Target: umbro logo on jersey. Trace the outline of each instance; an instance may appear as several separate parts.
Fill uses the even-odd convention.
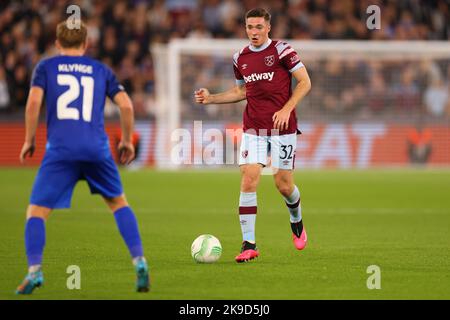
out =
[[[248,76],[244,76],[244,79],[246,83],[247,83],[260,80],[265,80],[272,81],[274,74],[274,72],[267,72],[263,73],[254,73]]]
[[[244,70],[247,68],[247,64],[243,64],[241,67],[243,71]]]

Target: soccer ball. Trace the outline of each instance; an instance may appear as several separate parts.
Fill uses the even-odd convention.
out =
[[[191,248],[191,254],[193,258],[196,262],[203,263],[212,263],[217,261],[220,257],[222,253],[222,247],[220,242],[217,238],[212,235],[208,234],[204,234],[197,237],[193,242]]]

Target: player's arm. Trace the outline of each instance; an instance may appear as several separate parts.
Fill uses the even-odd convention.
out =
[[[124,164],[129,164],[134,160],[135,156],[135,151],[134,147],[132,143],[132,135],[134,124],[134,111],[132,102],[128,94],[124,91],[120,91],[114,95],[113,101],[118,105],[120,113],[121,128],[122,134],[121,140],[118,147],[119,153],[119,161]]]
[[[36,86],[32,86],[29,93],[26,105],[25,116],[25,126],[26,128],[25,139],[20,155],[20,160],[23,164],[27,156],[32,157],[35,149],[35,137],[38,125],[39,119],[40,110],[42,103],[44,94],[44,90],[40,87]]]
[[[218,104],[233,103],[241,101],[246,99],[246,92],[245,85],[237,85],[232,88],[224,92],[215,94],[210,94],[209,90],[205,88],[201,88],[195,91],[195,102],[202,104]]]
[[[273,115],[274,127],[276,129],[282,130],[288,128],[289,118],[291,113],[295,108],[297,104],[301,102],[301,101],[311,89],[311,81],[307,71],[305,67],[303,66],[291,73],[297,81],[297,84],[292,93],[291,97],[281,109]]]

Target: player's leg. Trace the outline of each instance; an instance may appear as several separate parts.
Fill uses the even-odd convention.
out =
[[[255,237],[255,225],[257,210],[257,187],[259,183],[262,167],[260,164],[248,164],[240,167],[241,173],[241,183],[239,203],[239,212],[241,228],[243,240],[254,244],[256,242]]]
[[[256,258],[259,254],[256,245],[255,231],[257,208],[257,195],[256,191],[259,183],[262,168],[262,164],[247,164],[240,167],[241,173],[241,183],[239,203],[239,217],[243,241],[242,243],[241,252],[236,258],[236,262],[244,262]]]
[[[296,143],[296,134],[290,135],[271,137],[272,153],[272,165],[274,168],[274,179],[276,187],[283,197],[290,215],[290,221],[294,244],[298,250],[302,250],[306,245],[307,237],[305,228],[303,226],[300,192],[294,181],[294,166]]]
[[[52,209],[34,205],[29,205],[27,209],[27,217],[25,229],[25,241],[26,253],[28,264],[28,274],[16,290],[16,294],[31,294],[35,288],[39,287],[44,283],[43,274],[41,269],[43,252],[45,245],[46,236],[45,231],[45,223]]]
[[[30,204],[27,209],[25,231],[25,245],[28,264],[28,273],[22,283],[16,290],[16,294],[31,294],[33,290],[43,284],[42,260],[46,239],[45,223],[53,208],[66,208],[70,207],[70,202],[74,186],[78,180],[79,176],[79,168],[73,163],[57,161],[46,155],[40,168],[33,186],[30,200]]]
[[[302,250],[306,245],[307,237],[305,228],[303,226],[301,203],[300,196],[300,192],[297,186],[295,185],[293,177],[293,170],[287,170],[279,169],[274,176],[275,183],[277,188],[283,197],[284,199],[290,215],[290,221],[291,229],[293,234],[293,238],[294,244],[297,249]]]
[[[239,217],[243,240],[241,252],[236,258],[236,262],[244,262],[256,258],[259,254],[256,246],[255,231],[257,208],[257,187],[259,183],[262,169],[267,163],[267,138],[243,133],[240,151],[240,158],[239,162],[241,174],[241,180],[239,204]]]
[[[43,252],[45,245],[46,236],[45,231],[45,224],[52,210],[53,209],[45,207],[34,205],[29,205],[27,209],[27,213],[25,231],[25,243],[27,259],[29,268],[29,272],[35,271],[41,268]]]
[[[146,260],[144,256],[142,243],[136,217],[123,192],[123,188],[117,168],[112,158],[110,156],[106,161],[95,163],[86,163],[83,167],[83,173],[93,194],[96,193],[101,194],[103,198],[113,214],[118,228],[131,256],[137,275],[137,291],[141,292],[145,292],[149,290],[149,283],[148,268]]]
[[[109,198],[104,196],[104,199],[114,216],[116,221],[117,226],[122,237],[127,246],[131,256],[133,264],[135,268],[137,276],[136,290],[139,292],[148,292],[150,287],[148,264],[144,256],[142,243],[136,218],[131,208],[128,203],[124,194],[119,195],[121,196]]]
[[[143,258],[143,248],[141,240],[140,233],[138,227],[138,223],[134,213],[132,209],[129,205],[126,199],[124,194],[118,195],[120,196],[109,198],[104,196],[104,199],[114,216],[117,226],[123,239],[126,244],[128,249],[131,256],[134,261],[139,258]]]

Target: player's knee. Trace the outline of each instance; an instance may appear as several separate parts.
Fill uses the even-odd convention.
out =
[[[257,185],[258,185],[259,177],[256,175],[249,174],[245,174],[242,178],[242,184],[241,182],[243,192],[252,192],[256,191]]]
[[[251,165],[252,166],[242,166],[241,169],[242,178],[241,179],[241,191],[244,192],[255,192],[257,188],[262,168],[258,165],[259,166],[255,166]]]
[[[27,219],[29,219],[33,217],[42,218],[43,220],[47,220],[50,214],[51,210],[52,209],[44,207],[33,205],[29,205],[27,209],[27,215],[26,213]]]
[[[112,198],[107,198],[105,197],[104,199],[111,211],[114,212],[124,207],[129,206],[124,194],[120,196]]]

